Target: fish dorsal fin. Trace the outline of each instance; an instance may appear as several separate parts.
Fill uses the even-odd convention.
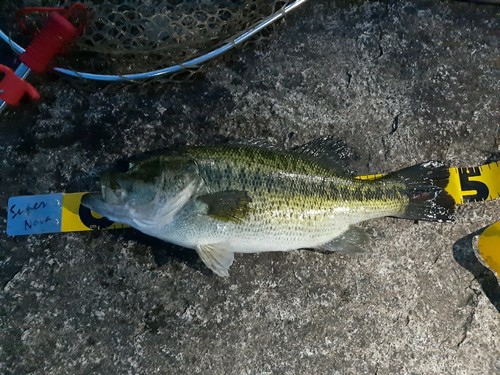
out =
[[[277,151],[281,151],[285,150],[281,147],[267,140],[256,138],[258,139],[240,139],[232,140],[229,144],[229,145],[234,146],[239,146],[263,149]]]
[[[201,259],[208,268],[209,268],[216,274],[223,277],[229,277],[228,269],[232,264],[234,260],[234,253],[229,251],[224,250],[217,246],[217,244],[197,244],[196,250]]]
[[[213,218],[223,221],[238,223],[242,223],[249,212],[249,205],[252,200],[247,191],[231,190],[228,191],[224,191],[206,194],[198,197],[197,199],[208,206],[207,214]]]
[[[331,136],[325,136],[295,147],[290,150],[293,152],[302,154],[312,158],[325,167],[334,171],[339,174],[352,176],[353,172],[348,169],[347,164],[348,161],[355,158],[356,156],[352,150],[342,141]]]
[[[331,241],[317,247],[318,250],[325,251],[333,251],[338,252],[355,254],[364,252],[363,247],[370,242],[371,238],[363,229],[356,227],[351,226],[348,230],[341,235],[342,236],[337,237]]]

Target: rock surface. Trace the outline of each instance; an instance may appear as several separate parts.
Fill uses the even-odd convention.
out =
[[[9,374],[500,374],[500,298],[489,300],[496,282],[470,257],[472,233],[500,219],[500,203],[494,202],[469,204],[459,210],[455,224],[420,223],[388,218],[364,223],[376,238],[372,250],[357,256],[306,251],[237,256],[228,279],[216,277],[205,268],[194,252],[157,241],[132,230],[60,234],[13,238],[0,235],[0,373]],[[288,147],[330,133],[348,143],[360,157],[352,163],[359,173],[389,171],[431,159],[440,159],[456,166],[480,165],[500,152],[498,7],[451,1],[352,2],[310,1],[273,30],[268,39],[206,69],[203,77],[191,83],[110,87],[72,82],[49,76],[31,78],[44,98],[40,104],[25,105],[0,117],[0,150],[3,160],[0,182],[0,207],[5,211],[9,196],[94,190],[96,173],[124,159],[177,144],[198,144],[233,138],[262,138]],[[2,216],[0,229],[5,230],[6,218]]]

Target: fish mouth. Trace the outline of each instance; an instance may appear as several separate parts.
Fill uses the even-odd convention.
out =
[[[82,196],[81,205],[108,219],[112,221],[116,221],[123,222],[124,214],[124,208],[118,205],[113,205],[109,204],[106,200],[104,200],[101,193],[96,192],[94,193],[88,193]]]
[[[98,213],[100,213],[102,206],[106,203],[103,199],[101,193],[87,193],[82,196],[81,203],[83,206],[88,208]]]
[[[101,175],[100,180],[102,200],[110,204],[117,204],[123,199],[125,194],[125,190],[123,189],[119,179],[116,178],[116,175],[109,172],[106,172]]]
[[[88,193],[83,196],[82,195],[81,204],[86,207],[97,213],[110,219],[115,216],[117,210],[123,205],[123,201],[127,194],[127,193],[120,182],[113,173],[103,173],[100,178],[101,192]]]

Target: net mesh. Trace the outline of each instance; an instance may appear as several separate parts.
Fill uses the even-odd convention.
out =
[[[84,0],[80,1],[89,9],[89,17],[83,33],[66,56],[58,61],[58,65],[71,69],[102,74],[126,74],[153,70],[181,63],[204,53],[239,35],[269,15],[283,8],[294,1],[258,0],[174,0],[167,1],[151,0],[125,0],[95,1]],[[18,9],[29,7],[65,7],[75,3],[74,1],[41,0],[25,1],[0,1],[0,13],[4,14],[2,22],[10,19],[10,28],[1,26],[14,40],[28,40],[20,28],[12,22]],[[42,25],[47,15],[39,12],[24,16],[26,23],[32,31]]]

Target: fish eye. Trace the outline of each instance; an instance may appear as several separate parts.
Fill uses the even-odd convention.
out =
[[[121,159],[123,160],[119,160],[116,162],[114,170],[118,171],[116,172],[122,172],[120,173],[127,172],[130,168],[130,164],[128,161]]]
[[[116,180],[115,178],[110,178],[109,181],[109,188],[113,190],[114,191],[120,190],[121,186],[120,185]]]

